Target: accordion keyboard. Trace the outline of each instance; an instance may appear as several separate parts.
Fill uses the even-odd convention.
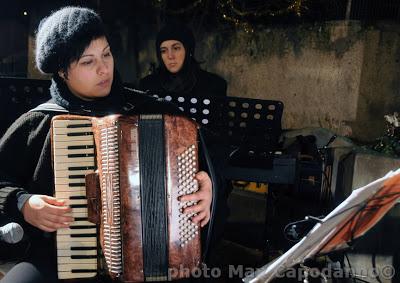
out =
[[[74,217],[74,221],[69,228],[58,229],[56,235],[57,253],[58,279],[87,278],[96,276],[97,270],[97,232],[96,225],[88,221],[88,214],[85,183],[85,175],[94,172],[95,168],[94,142],[91,124],[90,120],[83,120],[54,120],[52,128],[53,132],[52,136],[53,142],[53,159],[55,183],[55,197],[61,200],[66,200],[72,209],[72,217]]]

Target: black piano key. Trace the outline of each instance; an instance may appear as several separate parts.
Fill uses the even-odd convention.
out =
[[[88,237],[86,238],[93,237],[97,237],[97,234],[96,233],[93,233],[89,234],[71,234],[70,236],[71,238],[86,237],[84,238]]]
[[[68,178],[71,179],[84,179],[85,177],[85,175],[69,175]]]
[[[94,157],[94,153],[84,153],[80,154],[68,154],[67,157],[70,158],[74,158],[89,157]]]
[[[95,170],[95,166],[77,166],[75,167],[68,167],[68,170],[71,171],[86,170]]]
[[[79,128],[88,127],[92,127],[92,124],[90,123],[83,123],[81,124],[72,124],[65,126],[68,128]]]
[[[87,206],[87,204],[73,204],[69,205],[71,208],[86,208]]]
[[[85,183],[69,183],[69,185],[68,183],[69,187],[81,187],[85,186]]]
[[[80,246],[75,247],[70,247],[71,252],[72,251],[89,250],[97,250],[97,246],[91,246],[93,247],[87,246]]]
[[[74,221],[88,221],[88,218],[86,217],[76,217],[75,216]]]
[[[96,225],[73,225],[75,226],[71,226],[68,228],[73,229],[87,229],[96,228]]]
[[[85,149],[89,149],[94,148],[94,145],[76,145],[72,146],[67,146],[67,149],[70,150]]]
[[[71,200],[75,200],[86,199],[86,197],[84,196],[70,196],[69,199]]]
[[[97,269],[71,269],[71,273],[90,273],[97,272]]]
[[[67,136],[88,136],[93,135],[93,132],[74,132],[70,133],[67,133]]]
[[[97,255],[71,255],[70,258],[73,259],[84,259],[97,258]]]

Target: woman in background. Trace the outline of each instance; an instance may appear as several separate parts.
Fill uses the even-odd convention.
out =
[[[188,28],[181,24],[175,23],[170,23],[161,29],[157,35],[156,42],[156,49],[159,66],[155,73],[147,76],[140,81],[139,88],[143,90],[147,90],[163,96],[170,95],[179,95],[185,97],[219,97],[227,95],[227,84],[225,80],[219,76],[201,69],[194,56],[195,48],[195,40],[193,34]]]

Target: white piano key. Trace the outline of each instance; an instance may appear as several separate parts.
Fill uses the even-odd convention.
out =
[[[56,191],[55,196],[58,199],[69,199],[71,197],[86,197],[86,190],[77,190],[75,191],[71,191],[73,192],[67,191]]]
[[[75,176],[79,175],[84,176],[90,173],[92,173],[95,171],[92,169],[88,169],[90,170],[80,170],[68,171],[70,170],[56,171],[55,173],[55,177],[58,178],[70,178],[70,176]]]
[[[74,208],[73,207],[72,212],[63,214],[66,216],[70,216],[76,218],[87,218],[88,212],[87,213],[87,208]]]
[[[85,126],[87,127],[79,127],[67,128],[59,127],[53,128],[53,135],[66,135],[69,133],[89,132],[93,132],[93,131],[92,127]]]
[[[83,256],[97,256],[97,251],[95,250],[79,250],[63,249],[59,249],[58,247],[57,252],[57,257]]]
[[[70,187],[67,185],[59,185],[58,192],[68,192],[72,193],[77,192],[86,192],[86,188],[85,186],[75,187]]]
[[[88,141],[93,141],[93,136],[91,135],[76,136],[58,135],[53,135],[53,140],[54,142],[67,141],[81,141],[86,143]]]
[[[92,228],[76,229],[65,228],[61,228],[57,230],[57,234],[60,235],[68,235],[85,234],[95,234],[97,233],[97,229],[96,228]]]
[[[87,124],[91,124],[91,120],[89,119],[72,119],[70,120],[66,119],[64,120],[54,120],[53,123],[53,131],[55,127],[56,128],[64,128],[70,125],[76,125]]]
[[[88,217],[88,213],[87,211],[81,212],[73,211],[73,212],[65,214],[65,215],[70,216],[76,218],[86,218]]]
[[[72,262],[66,262],[60,266],[58,267],[59,275],[61,271],[62,272],[64,273],[71,272],[73,275],[72,270],[83,270],[81,269],[90,270],[97,270],[97,262],[95,263],[81,263],[74,261]],[[89,271],[88,274],[90,274]]]
[[[74,158],[66,156],[53,156],[53,159],[55,163],[66,163],[75,164],[87,162],[93,162],[94,165],[94,158],[93,156],[89,157],[84,157]]]
[[[94,245],[95,244],[97,243],[97,237],[71,237],[70,235],[62,234],[58,234],[57,232],[57,239],[56,237],[57,243],[62,242],[72,242],[70,243],[77,242],[87,242],[92,241]]]
[[[60,141],[56,143],[53,143],[53,149],[59,150],[66,149],[70,146],[94,146],[94,140],[88,140],[88,141],[84,143],[81,141]]]
[[[96,276],[96,273],[81,273],[75,272],[73,273],[69,271],[65,271],[63,272],[58,272],[58,278],[61,280],[71,279],[84,278],[91,278]],[[93,269],[97,269],[95,268],[90,268]]]
[[[57,171],[68,171],[73,173],[73,172],[77,170],[72,170],[68,167],[76,167],[74,168],[81,167],[91,167],[95,166],[95,162],[94,159],[89,161],[83,162],[78,162],[73,164],[65,163],[55,163],[54,166],[54,170]]]
[[[74,263],[74,262],[78,264],[95,264],[97,268],[97,258],[91,258],[75,259],[70,258],[72,257],[67,257],[59,256],[61,257],[57,257],[57,260],[59,265],[62,264]],[[77,269],[81,269],[83,268],[79,268]]]
[[[74,260],[74,261],[65,263],[61,266],[59,266],[58,271],[61,272],[69,272],[72,270],[77,270],[88,269],[86,270],[95,269],[96,271],[97,267],[97,261],[96,264],[92,263],[81,263],[77,262]]]
[[[87,207],[82,207],[84,208],[73,208],[72,214],[73,218],[75,214],[76,215],[78,213],[86,212],[87,214]]]
[[[59,241],[57,244],[57,250],[65,249],[69,249],[76,247],[91,248],[96,247],[97,249],[97,242],[93,241],[85,241],[77,242],[79,241],[71,242],[65,242]]]
[[[75,149],[62,148],[59,148],[55,150],[54,151],[54,156],[65,156],[69,154],[94,154],[94,148]]]
[[[72,222],[70,226],[78,226],[87,225],[87,226],[91,225],[95,225],[96,224],[89,221],[83,220],[80,221],[76,221]]]

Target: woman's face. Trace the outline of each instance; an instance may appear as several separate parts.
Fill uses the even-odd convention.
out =
[[[186,53],[185,49],[183,45],[180,41],[174,40],[169,40],[162,42],[160,46],[161,57],[165,66],[169,72],[174,73],[174,74],[178,72],[182,69],[184,62]]]
[[[113,80],[114,66],[114,60],[107,40],[104,36],[94,40],[93,40],[83,53],[79,59],[71,63],[67,72],[67,79],[62,72],[59,72],[60,76],[64,78],[68,87],[73,94],[82,99],[88,101],[107,96],[110,92]]]

